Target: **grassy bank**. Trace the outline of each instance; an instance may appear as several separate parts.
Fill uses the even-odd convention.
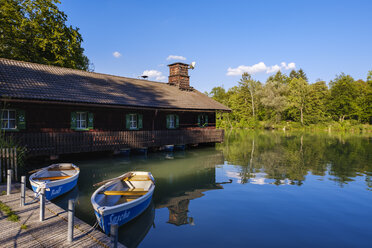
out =
[[[250,125],[236,125],[231,128],[227,127],[221,127],[219,128],[232,129],[240,129],[269,130],[276,130],[311,131],[315,131],[338,132],[363,133],[372,133],[372,125],[368,124],[363,124],[356,122],[347,120],[342,122],[334,122],[322,123],[316,124],[302,125],[298,122],[284,121],[277,123],[262,121],[254,123],[250,123]]]

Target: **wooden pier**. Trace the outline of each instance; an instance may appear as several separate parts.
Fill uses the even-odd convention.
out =
[[[67,237],[68,221],[67,211],[61,208],[49,201],[46,201],[45,214],[45,220],[42,222],[39,221],[39,201],[27,205],[27,202],[31,202],[34,197],[34,193],[28,189],[26,191],[26,206],[20,207],[20,196],[19,189],[13,189],[11,195],[0,195],[0,201],[10,207],[20,218],[19,222],[11,222],[0,212],[0,246],[3,247],[87,247],[102,247],[107,248],[111,247],[110,238],[103,233],[98,229],[93,229],[90,225],[75,217],[74,221],[75,225],[73,241],[71,243],[67,242]],[[27,229],[22,229],[21,225],[27,225]],[[5,186],[0,186],[1,191],[5,190]],[[118,247],[126,247],[119,243],[118,243]]]

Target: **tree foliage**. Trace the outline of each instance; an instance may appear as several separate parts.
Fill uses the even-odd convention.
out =
[[[302,77],[298,78],[294,77],[289,84],[289,88],[288,101],[289,101],[291,106],[295,108],[300,114],[300,121],[303,126],[304,122],[304,112],[306,107],[307,107],[309,99],[309,86],[307,82]]]
[[[213,88],[209,95],[218,101],[226,105],[232,109],[232,113],[219,114],[217,120],[217,125],[221,127],[237,127],[241,128],[250,127],[256,127],[258,122],[273,123],[278,123],[282,121],[288,121],[301,123],[302,125],[322,123],[326,123],[332,121],[339,121],[341,124],[346,119],[361,123],[368,123],[372,124],[372,71],[368,72],[367,81],[359,80],[355,81],[350,75],[341,74],[329,82],[329,88],[325,81],[318,81],[314,83],[309,83],[305,73],[301,68],[297,71],[293,70],[288,77],[279,71],[275,74],[269,77],[264,84],[256,80],[249,74],[243,74],[237,85],[226,91],[223,87],[217,87]]]
[[[81,46],[83,40],[78,28],[74,28],[66,24],[67,18],[66,14],[58,9],[57,4],[61,3],[57,0],[0,0],[0,57],[38,63],[85,70],[89,70],[89,60],[84,54],[84,50]]]
[[[342,74],[337,76],[335,80],[331,81],[330,86],[331,84],[330,95],[330,111],[332,115],[342,121],[347,117],[349,118],[355,116],[357,111],[357,105],[355,99],[357,95],[356,88],[356,84],[355,86],[354,80],[351,76]]]

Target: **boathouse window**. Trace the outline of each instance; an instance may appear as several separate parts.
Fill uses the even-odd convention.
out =
[[[198,126],[200,127],[204,127],[208,126],[208,115],[204,114],[200,114],[202,115],[198,115]]]
[[[16,130],[25,129],[26,125],[25,120],[25,112],[22,110],[20,110],[5,109],[0,111],[1,115],[0,121],[2,130]]]
[[[86,129],[87,127],[87,112],[78,112],[77,115],[77,129]]]
[[[142,129],[143,125],[143,115],[141,114],[131,113],[133,114],[127,114],[126,117],[126,128],[130,130],[137,130]]]
[[[93,113],[88,112],[84,111],[80,111],[76,112],[72,112],[71,115],[71,129],[78,130],[89,130],[93,129]]]
[[[1,119],[2,129],[16,129],[16,111],[14,110],[3,110],[2,113]]]
[[[137,115],[135,114],[130,114],[130,129],[137,129]]]
[[[169,114],[171,115],[167,115],[166,120],[166,127],[169,129],[175,129],[179,127],[179,116],[174,114]]]

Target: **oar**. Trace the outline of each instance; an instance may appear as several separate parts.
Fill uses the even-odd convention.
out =
[[[33,180],[40,180],[38,181],[43,180],[52,180],[50,181],[65,179],[72,177],[73,176],[66,175],[68,176],[59,176],[49,177],[45,177],[33,178]]]
[[[108,182],[115,180],[121,180],[125,178],[130,177],[134,174],[130,172],[128,173],[127,173],[122,176],[115,178],[102,181],[93,185],[95,187],[103,185],[107,183]]]
[[[37,169],[27,172],[30,174],[37,172],[43,169],[42,167],[41,169]]]

